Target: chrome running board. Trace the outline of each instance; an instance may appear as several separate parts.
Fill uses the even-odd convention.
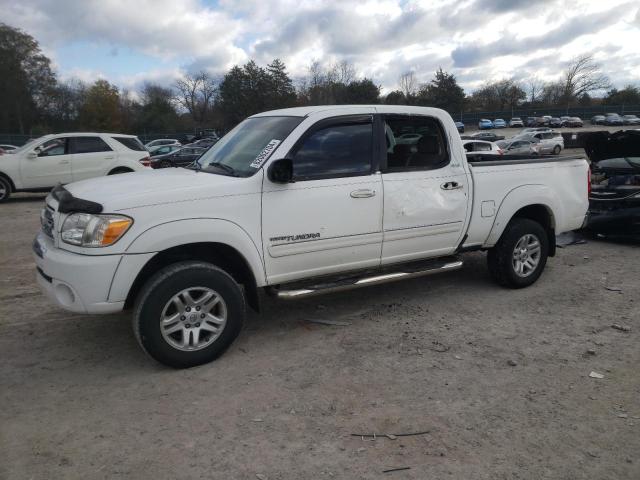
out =
[[[303,283],[299,282],[283,285],[270,289],[270,293],[282,299],[293,299],[348,290],[363,287],[435,274],[442,273],[459,269],[463,266],[463,262],[455,257],[447,257],[439,259],[390,266],[384,269],[368,270],[360,276],[356,275],[327,278],[323,281],[318,280],[314,283],[307,282]]]

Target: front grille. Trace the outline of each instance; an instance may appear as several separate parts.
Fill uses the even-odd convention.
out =
[[[41,224],[43,233],[49,237],[53,239],[54,237],[54,224],[53,209],[47,205],[41,212]]]

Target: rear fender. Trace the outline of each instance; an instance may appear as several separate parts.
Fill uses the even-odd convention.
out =
[[[488,248],[493,246],[497,243],[508,224],[517,212],[525,207],[535,205],[541,205],[545,207],[549,213],[550,217],[550,225],[554,230],[558,219],[562,217],[562,205],[557,196],[549,187],[541,184],[533,184],[529,185],[523,185],[515,188],[506,195],[502,201],[489,234],[483,246]]]

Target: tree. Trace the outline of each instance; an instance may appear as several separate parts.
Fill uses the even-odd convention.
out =
[[[26,33],[0,22],[0,131],[26,133],[41,117],[46,108],[51,92],[55,89],[56,79],[51,67],[50,61],[41,51],[37,41]]]
[[[226,128],[232,127],[246,117],[267,109],[273,100],[269,96],[275,83],[268,73],[251,60],[242,67],[235,66],[224,76],[219,88],[219,97],[221,111],[223,115]]]
[[[117,132],[122,128],[120,105],[120,98],[118,88],[107,81],[102,79],[96,81],[87,91],[79,113],[81,125],[88,130]]]
[[[64,82],[59,82],[52,91],[46,110],[47,114],[47,122],[53,129],[58,131],[71,130],[79,128],[79,120],[81,108],[84,103],[87,90],[87,85],[79,79],[70,79]]]
[[[461,112],[465,101],[465,95],[464,91],[458,84],[454,75],[445,72],[440,67],[434,77],[429,83],[422,85],[416,97],[416,101],[420,105],[430,106],[444,109],[451,113]]]
[[[474,92],[471,97],[471,102],[476,109],[484,111],[503,111],[508,108],[513,109],[521,103],[527,97],[526,93],[520,85],[513,79],[506,79],[498,81],[486,83],[479,89]]]
[[[614,88],[607,92],[607,94],[603,100],[603,104],[608,105],[640,105],[640,89],[631,85],[627,85],[624,89],[618,90]]]
[[[351,81],[343,91],[343,97],[339,99],[339,103],[346,104],[374,104],[379,102],[380,87],[374,84],[370,79],[364,78],[365,79]]]
[[[395,105],[402,105],[406,104],[406,100],[403,92],[399,90],[396,90],[389,93],[384,99],[384,104]]]
[[[135,123],[137,129],[152,132],[165,132],[170,131],[175,128],[178,121],[178,115],[175,108],[173,100],[173,93],[171,89],[151,82],[147,82],[143,84],[140,93],[140,101],[138,117]]]
[[[211,113],[217,90],[217,83],[206,71],[201,71],[194,74],[187,74],[183,78],[176,81],[175,85],[176,93],[174,97],[175,101],[181,106],[188,111],[195,122],[200,125],[205,125]]]
[[[400,75],[398,83],[399,83],[399,88],[407,102],[414,96],[417,90],[418,85],[413,71],[409,71]]]
[[[563,78],[563,100],[567,106],[585,93],[589,93],[610,88],[610,82],[607,76],[600,72],[600,67],[593,59],[593,55],[582,55],[573,59],[564,73]]]
[[[266,72],[267,78],[267,82],[269,86],[268,97],[265,103],[269,109],[284,108],[295,105],[296,99],[296,93],[291,78],[287,75],[285,64],[278,59],[274,59],[267,67]]]
[[[541,96],[544,85],[542,81],[536,77],[533,77],[528,80],[527,85],[528,102],[531,104],[534,104],[539,101]]]

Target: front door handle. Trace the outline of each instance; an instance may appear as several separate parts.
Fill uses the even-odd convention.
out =
[[[68,164],[71,162],[68,160],[60,160],[59,164],[61,165]]]
[[[376,193],[375,190],[367,189],[358,189],[360,190],[355,190],[350,193],[351,198],[369,198],[375,196]]]
[[[453,190],[462,189],[463,187],[462,185],[457,182],[453,181],[449,181],[451,182],[446,182],[441,185],[441,189],[446,190]]]
[[[114,158],[114,156],[107,156],[103,158],[106,160],[110,160]]]

